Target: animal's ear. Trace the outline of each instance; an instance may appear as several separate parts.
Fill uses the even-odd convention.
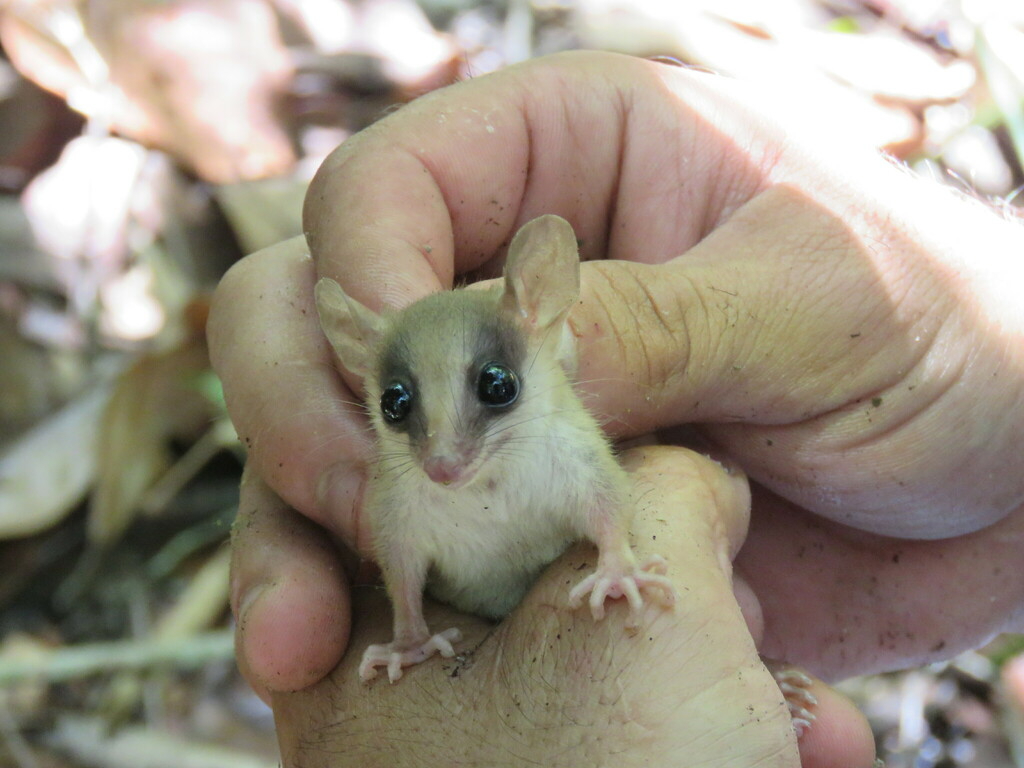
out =
[[[378,347],[384,333],[384,321],[382,317],[351,297],[332,279],[322,277],[315,286],[315,299],[321,325],[328,339],[344,366],[352,373],[364,379],[369,372],[374,360],[374,350]]]
[[[515,314],[534,333],[543,332],[564,319],[580,294],[580,272],[577,242],[572,226],[559,216],[549,214],[531,220],[516,233],[510,245],[504,272],[505,288],[502,300],[503,307]]]

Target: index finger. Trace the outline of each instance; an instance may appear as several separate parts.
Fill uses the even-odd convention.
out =
[[[243,259],[230,270],[218,286],[208,326],[211,360],[222,381],[230,415],[258,473],[290,506],[340,535],[352,547],[367,551],[366,531],[357,511],[364,467],[372,451],[368,423],[353,394],[338,377],[327,341],[319,327],[313,296],[314,269],[301,237],[275,245]]]
[[[772,139],[771,130],[759,126],[756,139],[746,107],[726,95],[732,87],[727,82],[630,57],[590,52],[575,52],[536,60],[426,95],[345,143],[322,165],[307,195],[303,224],[320,274],[338,280],[348,293],[374,309],[403,306],[428,293],[450,286],[456,274],[482,269],[481,276],[495,276],[495,263],[519,226],[542,213],[556,213],[573,223],[584,260],[603,257],[660,262],[684,252],[763,186],[766,175],[761,144]],[[665,83],[668,75],[687,84],[685,102]]]

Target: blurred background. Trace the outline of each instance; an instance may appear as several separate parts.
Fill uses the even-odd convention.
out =
[[[275,766],[278,760],[270,713],[234,671],[227,593],[228,537],[243,458],[207,358],[203,331],[212,289],[227,267],[247,253],[301,232],[300,213],[305,186],[326,154],[350,135],[424,92],[525,59],[574,47],[668,57],[780,88],[779,114],[816,121],[853,142],[876,145],[922,174],[987,200],[1010,216],[1020,215],[1024,180],[1024,2],[917,0],[575,0],[0,0],[0,766],[27,768],[66,766]],[[849,681],[843,687],[867,713],[888,766],[1024,766],[1024,640],[1005,635],[986,648],[931,668]]]

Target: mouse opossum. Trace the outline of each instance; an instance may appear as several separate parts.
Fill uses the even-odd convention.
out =
[[[642,604],[641,589],[653,589],[661,603],[670,604],[677,598],[660,557],[638,564],[628,542],[630,481],[614,457],[600,426],[584,407],[569,381],[575,367],[574,339],[565,319],[579,295],[579,260],[574,232],[566,220],[547,214],[524,225],[510,243],[503,284],[488,290],[463,289],[433,294],[396,313],[379,315],[345,294],[336,282],[324,278],[316,285],[316,301],[324,332],[346,368],[363,379],[379,452],[362,502],[373,536],[373,546],[394,610],[394,641],[368,647],[359,670],[364,679],[375,677],[377,666],[386,666],[392,683],[409,667],[436,653],[453,656],[452,643],[462,638],[456,628],[431,636],[422,614],[422,590],[458,609],[491,618],[502,618],[518,604],[538,574],[574,541],[587,538],[599,547],[598,569],[570,591],[569,606],[578,607],[587,595],[594,619],[603,618],[605,598],[627,597],[634,621]]]

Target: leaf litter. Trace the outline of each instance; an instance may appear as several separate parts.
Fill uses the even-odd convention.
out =
[[[778,108],[854,142],[869,142],[929,175],[997,203],[1010,215],[1019,215],[1024,147],[1024,12],[1019,4],[828,0],[693,2],[397,0],[107,0],[5,0],[0,9],[0,420],[0,764],[26,767],[139,765],[141,755],[167,755],[151,765],[276,766],[272,719],[234,670],[227,596],[227,535],[235,509],[242,456],[206,353],[203,325],[216,279],[242,255],[300,233],[305,185],[325,155],[346,137],[423,92],[534,56],[578,46],[665,57],[783,88]],[[1024,642],[1006,635],[984,649],[932,667],[853,680],[841,685],[868,716],[888,766],[1024,766]]]

